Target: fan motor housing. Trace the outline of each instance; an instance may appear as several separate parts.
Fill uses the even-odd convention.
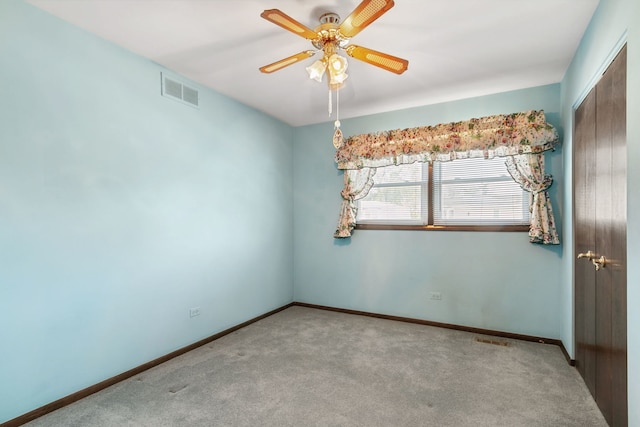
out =
[[[319,19],[320,25],[313,30],[318,33],[319,38],[311,42],[316,48],[323,49],[328,44],[342,48],[348,43],[348,39],[346,38],[340,33],[339,28],[340,18],[338,14],[331,12],[322,14]]]

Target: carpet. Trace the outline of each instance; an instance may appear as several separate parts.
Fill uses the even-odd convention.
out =
[[[467,332],[302,307],[293,306],[75,403],[28,423],[29,427],[74,426],[452,426],[510,426],[603,426],[607,425],[577,371],[569,365],[558,346],[484,336]]]

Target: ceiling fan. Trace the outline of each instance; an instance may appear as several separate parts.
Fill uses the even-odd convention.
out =
[[[264,73],[271,73],[315,55],[319,51],[323,51],[323,57],[307,68],[310,78],[321,81],[326,70],[329,76],[328,80],[330,89],[339,89],[347,78],[346,69],[348,65],[346,59],[338,53],[343,50],[348,56],[397,74],[402,74],[408,67],[407,60],[360,46],[349,44],[349,40],[394,6],[394,0],[363,0],[345,20],[340,23],[340,17],[334,13],[325,13],[320,18],[320,25],[313,30],[304,25],[277,9],[266,10],[259,16],[310,41],[317,50],[306,50],[268,65],[261,67],[260,71]]]

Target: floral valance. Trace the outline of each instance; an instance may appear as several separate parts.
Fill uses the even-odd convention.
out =
[[[335,157],[339,169],[359,169],[365,167],[379,167],[416,162],[447,161],[461,158],[482,157],[489,158],[525,154],[536,154],[552,149],[558,141],[558,134],[554,127],[547,123],[543,110],[533,110],[525,112],[476,118],[466,121],[351,136],[338,147]]]

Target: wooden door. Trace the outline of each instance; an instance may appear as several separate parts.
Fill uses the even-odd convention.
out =
[[[586,255],[589,250],[595,251],[595,192],[596,126],[595,118],[596,104],[595,87],[575,112],[574,158],[574,241],[575,253],[587,257],[583,260],[578,259],[575,263],[575,319],[576,365],[592,395],[596,395],[595,379],[596,375],[596,343],[595,324],[596,308],[595,267],[589,262],[583,262],[590,258]]]
[[[609,424],[613,426],[627,426],[626,297],[626,46],[616,58],[598,83],[575,112],[574,157],[574,248],[579,257],[575,263],[575,318],[576,366]]]
[[[610,278],[612,288],[611,292],[612,326],[612,344],[611,363],[613,367],[612,390],[613,397],[612,420],[612,425],[626,426],[628,422],[627,379],[627,168],[626,129],[627,59],[626,46],[619,55],[612,75],[613,107],[614,113],[612,119],[611,150],[612,155],[611,168],[611,221],[610,225],[611,245],[611,262],[607,269],[603,270]]]

